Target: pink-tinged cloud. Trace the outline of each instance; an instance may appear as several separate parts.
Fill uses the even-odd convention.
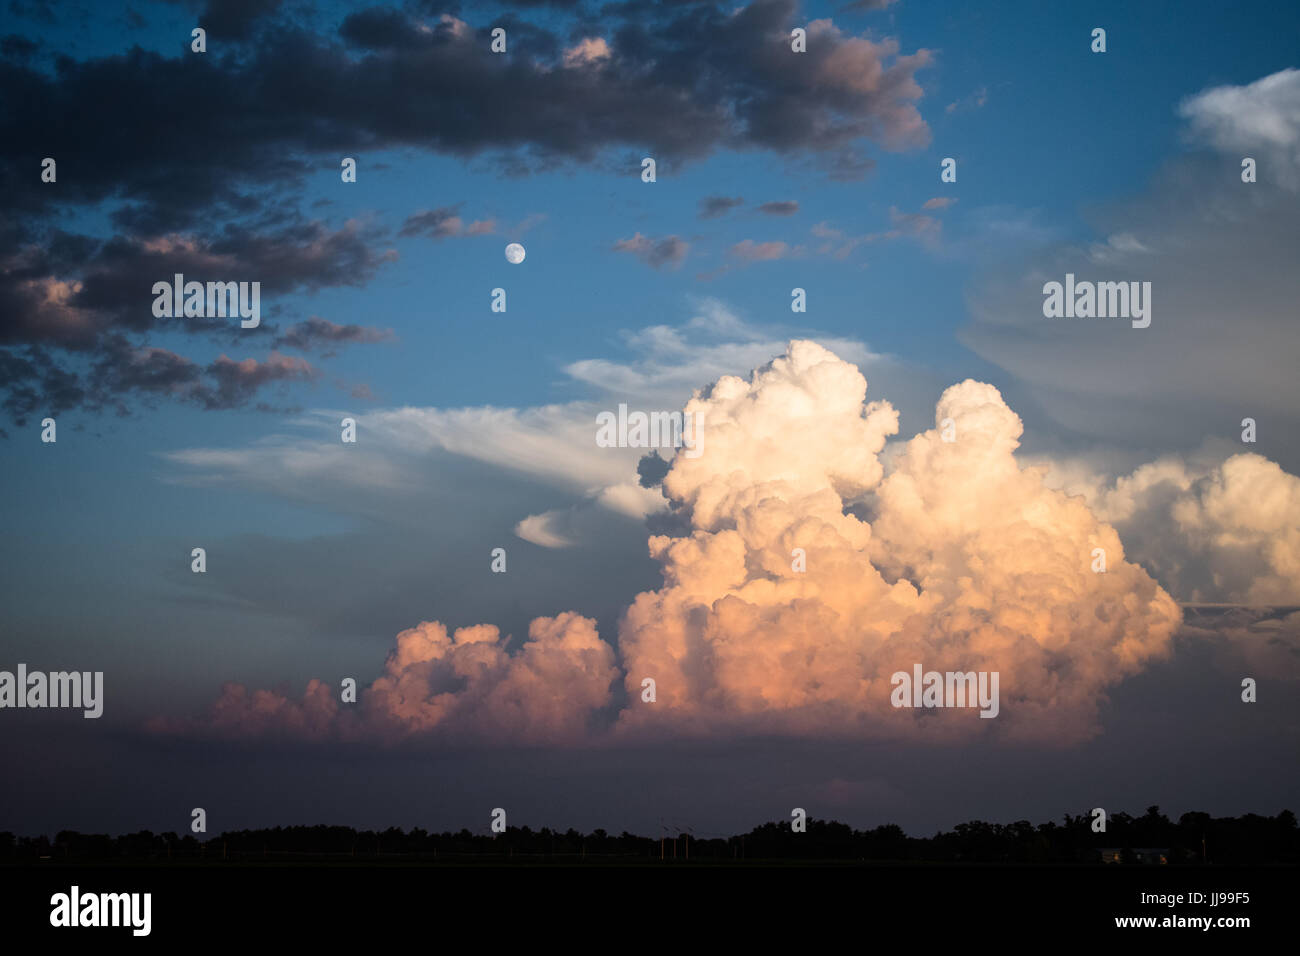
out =
[[[936,427],[903,444],[886,476],[878,454],[898,422],[889,404],[865,401],[867,382],[855,368],[812,342],[794,342],[787,353],[746,381],[728,376],[686,406],[706,423],[705,455],[676,458],[663,487],[692,528],[688,534],[651,538],[651,554],[664,565],[665,587],[639,595],[626,615],[619,639],[630,696],[644,677],[656,678],[658,699],[653,706],[635,700],[620,717],[624,728],[682,734],[753,732],[937,739],[986,734],[1045,741],[1077,741],[1095,732],[1096,704],[1106,689],[1166,652],[1181,615],[1175,603],[1140,567],[1126,562],[1118,536],[1076,499],[1044,487],[1040,470],[1020,468],[1014,457],[1022,424],[993,387],[969,381],[946,390],[936,412]],[[890,706],[891,675],[919,663],[927,670],[1000,672],[1001,716],[986,721],[969,709],[917,711]],[[1107,549],[1107,574],[1092,573],[1093,547]],[[955,441],[941,440],[943,419],[953,419]],[[806,571],[796,570],[794,549],[806,552]]]
[[[477,220],[467,224],[458,213],[459,205],[422,211],[408,216],[399,232],[402,237],[424,236],[436,240],[464,236],[477,236],[494,234],[497,224],[495,219]]]
[[[893,227],[886,235],[891,238],[898,236],[912,237],[931,245],[938,241],[942,228],[941,222],[936,218],[920,213],[904,213],[891,206],[890,219]]]
[[[1200,477],[1167,464],[1086,497],[1049,486],[1045,466],[1023,466],[1016,456],[1023,425],[995,387],[969,380],[946,389],[936,407],[934,427],[885,451],[899,418],[888,402],[868,400],[866,380],[855,366],[813,342],[799,341],[747,379],[724,375],[685,406],[703,428],[703,455],[676,455],[661,484],[684,528],[648,539],[650,555],[662,565],[663,586],[638,595],[620,621],[617,657],[590,620],[573,613],[534,620],[524,646],[510,654],[496,627],[484,624],[453,632],[432,621],[401,632],[382,672],[352,705],[338,704],[338,688],[313,681],[302,698],[228,685],[207,719],[158,729],[253,736],[280,732],[307,738],[562,743],[673,737],[763,734],[948,742],[978,737],[1056,745],[1074,744],[1098,732],[1098,709],[1108,690],[1168,653],[1183,616],[1171,596],[1127,554],[1116,529],[1161,502],[1195,562],[1227,572],[1227,561],[1245,566],[1230,593],[1251,599],[1281,600],[1300,586],[1299,481],[1257,455],[1238,456]],[[998,672],[1000,709],[996,719],[980,719],[977,708],[893,708],[891,676],[918,664],[927,672]],[[611,682],[622,677],[629,702],[611,722]],[[656,683],[656,701],[641,700],[646,677]]]
[[[604,37],[585,37],[575,45],[565,50],[562,59],[563,65],[568,68],[588,67],[609,59],[612,53]]]
[[[869,126],[863,132],[878,136],[885,147],[894,150],[928,146],[931,132],[914,104],[924,93],[915,78],[916,71],[931,64],[933,57],[929,50],[920,50],[910,56],[898,56],[899,43],[890,37],[875,42],[864,37],[847,36],[827,18],[808,22],[808,49],[825,51],[814,60],[815,85],[821,89],[832,90],[849,101],[856,100]],[[887,68],[884,62],[892,58]]]
[[[498,628],[487,624],[461,628],[450,634],[440,622],[425,622],[398,634],[381,676],[359,691],[357,703],[341,703],[341,688],[313,679],[298,701],[282,691],[250,690],[228,682],[207,717],[197,722],[154,721],[150,729],[165,733],[199,733],[236,737],[283,735],[305,739],[368,740],[390,743],[413,736],[428,736],[449,744],[559,744],[584,737],[590,715],[611,702],[611,686],[618,676],[612,647],[600,639],[593,620],[565,612],[553,618],[536,618],[529,624],[529,640],[513,655],[506,651]]]
[[[675,234],[657,239],[645,236],[638,232],[632,237],[615,241],[611,248],[615,251],[632,253],[648,265],[657,268],[665,266],[676,268],[682,264],[689,249],[690,243]]]
[[[791,254],[792,250],[788,244],[782,241],[755,242],[749,238],[733,245],[730,253],[735,257],[749,262],[770,261],[784,258]]]

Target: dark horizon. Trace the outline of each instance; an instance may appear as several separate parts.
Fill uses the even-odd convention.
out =
[[[69,831],[26,837],[0,830],[0,864],[63,863],[304,862],[376,861],[405,862],[496,862],[529,858],[571,862],[574,857],[611,860],[670,859],[695,860],[934,862],[1000,863],[1300,864],[1300,829],[1293,811],[1222,818],[1191,810],[1173,821],[1153,805],[1139,816],[1119,811],[1107,815],[1105,832],[1097,831],[1093,814],[1063,815],[1062,823],[1017,821],[1003,824],[972,820],[928,837],[908,835],[894,823],[860,831],[836,820],[769,821],[744,833],[717,836],[669,826],[659,837],[597,829],[590,832],[512,825],[497,833],[388,828],[381,831],[323,824],[282,826],[207,834],[142,831],[114,836]]]

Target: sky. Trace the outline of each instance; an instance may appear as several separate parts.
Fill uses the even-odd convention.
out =
[[[348,4],[212,0],[108,5],[7,0],[0,41],[0,453],[4,461],[0,669],[103,671],[105,712],[1,709],[0,830],[178,830],[203,806],[213,830],[298,823],[485,829],[496,806],[521,825],[731,834],[804,806],[812,816],[921,832],[974,818],[1047,820],[1097,807],[1273,813],[1300,803],[1300,416],[1295,383],[1300,193],[1300,11],[1277,4],[798,3],[794,0]],[[913,668],[1000,674],[1000,713],[894,707],[890,675]],[[178,273],[197,281],[260,282],[260,324],[217,315],[158,316],[152,287]],[[700,452],[601,444],[597,416],[620,408],[699,415]],[[1147,287],[1150,319],[1045,316],[1045,285],[1067,278]]]

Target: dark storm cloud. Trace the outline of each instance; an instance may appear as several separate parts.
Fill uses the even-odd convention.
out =
[[[0,54],[3,58],[18,61],[25,61],[34,55],[39,48],[39,44],[28,38],[15,34],[9,34],[0,39]]]
[[[76,374],[63,368],[43,349],[33,347],[20,351],[0,351],[0,382],[4,383],[4,407],[14,418],[17,425],[24,425],[28,417],[38,412],[57,413],[65,409],[80,406],[86,398],[86,391]]]
[[[710,196],[700,200],[700,219],[716,218],[723,215],[732,209],[742,205],[744,201],[742,197],[736,197],[732,198],[720,196]]]
[[[170,237],[147,240],[117,236],[106,241],[60,232],[53,233],[46,247],[10,245],[0,250],[0,345],[37,344],[81,351],[99,347],[102,336],[115,332],[141,333],[159,329],[218,335],[236,334],[237,324],[226,318],[154,317],[152,285],[159,281],[171,281],[176,272],[196,281],[260,281],[263,295],[280,294],[332,286],[363,285],[392,254],[374,248],[375,234],[352,223],[333,231],[319,221],[303,221],[270,233],[257,234],[233,224],[211,237]]]
[[[412,237],[421,236],[437,240],[458,236],[469,236],[491,234],[497,226],[494,220],[478,220],[466,224],[459,214],[460,204],[453,206],[421,211],[408,216],[398,234],[402,237]]]
[[[246,39],[252,34],[255,24],[278,11],[282,4],[282,0],[186,0],[164,0],[164,2],[198,11],[197,24],[205,29],[211,38],[238,40]]]
[[[9,12],[14,16],[48,24],[56,23],[56,17],[53,0],[10,0],[8,7]]]
[[[659,456],[658,451],[656,450],[640,458],[637,465],[638,480],[641,487],[648,488],[656,487],[661,484],[669,469],[669,463]]]
[[[237,361],[223,354],[205,366],[166,349],[132,346],[124,336],[114,336],[102,342],[91,359],[75,369],[62,359],[56,360],[47,349],[31,346],[21,350],[0,351],[0,379],[5,382],[1,405],[20,427],[33,415],[56,415],[73,408],[129,415],[128,400],[136,400],[150,407],[162,399],[184,403],[210,411],[249,407],[262,389],[278,383],[315,381],[319,374],[306,360],[273,352],[264,360],[249,358]],[[270,406],[261,402],[259,409],[270,410]]]
[[[209,237],[179,236],[145,239],[117,236],[105,241],[60,231],[51,232],[45,246],[16,243],[14,229],[0,229],[0,348],[6,348],[0,381],[0,403],[20,423],[36,412],[56,413],[74,408],[127,412],[125,396],[171,398],[212,410],[246,405],[260,387],[279,381],[310,380],[315,376],[274,356],[252,365],[198,364],[178,354],[131,343],[152,333],[170,331],[246,345],[272,332],[270,325],[244,331],[236,319],[153,315],[153,284],[179,274],[196,281],[259,281],[263,294],[276,295],[331,286],[364,284],[392,254],[375,249],[376,234],[352,223],[334,231],[318,221],[301,221],[261,234],[233,224]],[[368,340],[376,331],[315,320],[292,327],[279,341],[303,349],[328,340],[338,344]]]
[[[272,352],[266,360],[260,362],[254,359],[233,360],[223,355],[207,366],[206,373],[214,384],[210,387],[204,386],[195,398],[209,409],[237,408],[249,404],[261,387],[277,382],[310,380],[316,377],[317,371],[303,359]]]
[[[282,0],[209,0],[199,19],[199,24],[207,30],[211,36],[221,38],[242,39],[249,36],[256,21],[273,13],[281,6]]]
[[[351,15],[339,30],[343,41],[284,26],[224,52],[168,57],[136,48],[120,55],[84,61],[61,57],[48,75],[8,57],[0,65],[0,80],[11,106],[0,118],[0,141],[21,145],[0,159],[16,208],[35,211],[55,202],[94,202],[113,197],[149,207],[146,219],[154,230],[182,228],[214,204],[235,214],[247,207],[257,186],[297,181],[327,155],[404,145],[464,156],[499,150],[587,162],[607,148],[634,146],[677,159],[699,158],[721,147],[769,149],[781,153],[825,153],[828,161],[850,169],[862,163],[855,141],[875,138],[890,146],[923,145],[929,134],[914,105],[921,93],[913,74],[929,62],[928,52],[899,57],[897,43],[852,37],[830,25],[815,31],[819,56],[797,56],[788,49],[795,0],[766,0],[731,14],[704,5],[674,9],[659,23],[628,21],[605,37],[611,55],[595,61],[566,61],[554,33],[505,17],[510,53],[489,53],[491,24],[472,25],[450,18],[425,22],[374,9]],[[34,175],[44,155],[59,159],[59,184],[53,190]]]
[[[797,201],[774,201],[762,204],[758,207],[759,211],[770,215],[785,216],[792,215],[798,211],[799,205]]]
[[[350,344],[371,344],[390,340],[394,337],[392,331],[352,324],[338,324],[317,316],[312,316],[306,321],[295,324],[277,338],[277,346],[287,347],[305,351],[327,350]]]
[[[122,405],[122,397],[130,395],[147,401],[165,397],[211,410],[240,408],[250,405],[260,390],[275,383],[314,380],[318,373],[306,360],[273,352],[264,361],[251,358],[235,361],[224,354],[203,366],[167,350],[158,348],[134,349],[120,343],[118,348],[96,361],[89,378],[90,388],[85,400],[113,407]]]
[[[411,30],[411,17],[398,10],[375,7],[349,14],[339,28],[339,36],[350,46],[372,50],[399,49],[404,48],[413,49],[419,45],[419,36]]]
[[[296,199],[309,173],[336,168],[340,157],[402,146],[462,157],[486,156],[509,173],[598,160],[609,151],[634,148],[678,164],[724,149],[763,149],[792,157],[811,157],[837,176],[859,175],[872,165],[863,142],[895,148],[923,145],[930,135],[914,105],[922,93],[913,76],[930,61],[926,50],[904,57],[894,40],[873,41],[843,33],[826,20],[811,28],[819,56],[797,56],[789,50],[796,0],[762,0],[736,12],[710,3],[632,3],[603,8],[600,22],[565,1],[537,4],[567,15],[568,25],[543,28],[512,13],[468,23],[446,13],[456,4],[361,9],[319,34],[303,27],[279,0],[211,0],[191,5],[213,40],[208,53],[167,56],[139,48],[85,61],[58,55],[48,67],[34,63],[34,39],[10,36],[1,42],[0,178],[6,183],[5,210],[0,216],[0,348],[12,349],[0,395],[10,411],[41,406],[112,406],[114,393],[185,394],[185,365],[155,355],[140,360],[141,338],[160,330],[226,337],[230,324],[203,318],[154,319],[148,288],[177,272],[202,280],[259,280],[266,295],[366,283],[392,254],[380,249],[378,235],[351,224],[335,230],[299,216]],[[463,223],[452,206],[408,218],[402,235],[477,235],[494,231],[493,220]],[[637,238],[621,246],[656,267],[680,265],[688,244],[679,237]],[[53,223],[80,208],[107,215],[118,234],[109,240],[75,235]],[[58,365],[95,349],[108,368]],[[218,390],[210,408],[247,398],[246,388]],[[490,53],[491,28],[506,28],[509,53]],[[57,159],[57,182],[40,181],[42,158]],[[42,4],[10,4],[28,19],[41,16]]]

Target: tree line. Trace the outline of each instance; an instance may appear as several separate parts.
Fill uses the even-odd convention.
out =
[[[1172,821],[1152,805],[1141,817],[1118,812],[1108,817],[1105,832],[1093,832],[1091,815],[1064,815],[1063,822],[999,824],[973,820],[927,837],[910,837],[895,823],[859,830],[837,821],[807,819],[805,832],[795,832],[790,822],[769,822],[736,836],[697,835],[682,827],[656,836],[619,833],[510,826],[503,832],[432,832],[419,828],[376,831],[323,825],[229,831],[213,836],[143,831],[115,836],[70,831],[27,837],[0,831],[0,863],[67,862],[349,861],[364,862],[634,862],[638,861],[761,862],[831,861],[897,863],[1097,863],[1117,849],[1120,862],[1137,862],[1136,849],[1156,848],[1169,864],[1215,864],[1300,863],[1300,833],[1294,813],[1287,809],[1274,816],[1213,817],[1207,813],[1189,812]]]

